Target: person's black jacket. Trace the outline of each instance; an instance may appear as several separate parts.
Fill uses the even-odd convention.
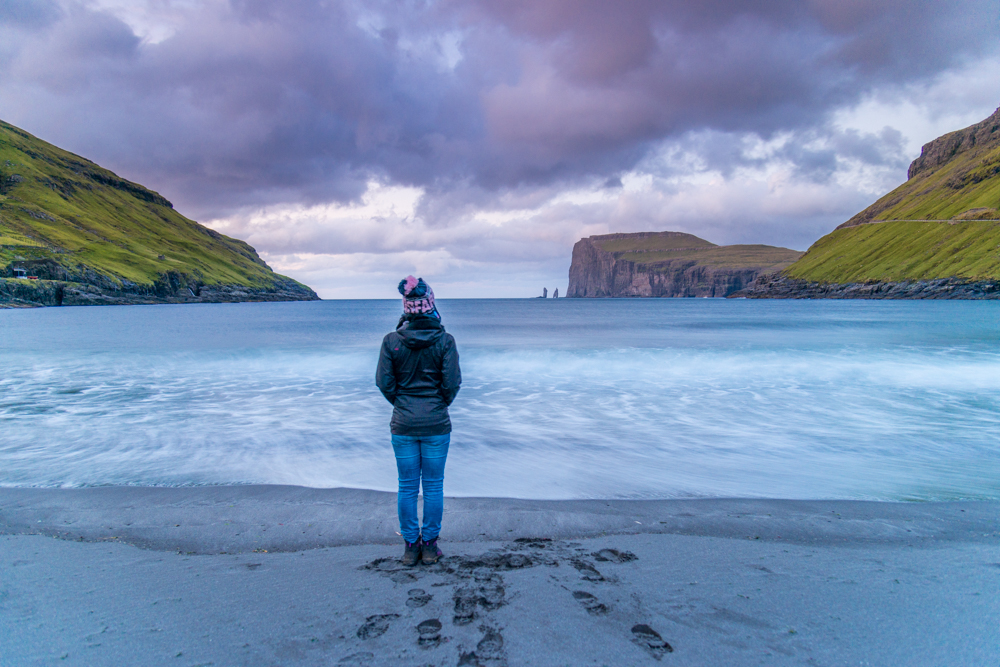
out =
[[[431,317],[415,317],[384,337],[376,373],[376,384],[384,396],[394,407],[390,426],[392,434],[418,436],[442,435],[452,432],[448,408],[459,391],[461,380],[458,351],[453,336],[447,333],[438,319]]]

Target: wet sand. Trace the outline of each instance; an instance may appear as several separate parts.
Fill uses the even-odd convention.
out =
[[[394,494],[367,491],[268,486],[182,488],[0,489],[0,665],[555,665],[1000,665],[1000,502],[894,503],[720,499],[643,501],[529,501],[446,498],[444,560],[436,566],[401,567]]]

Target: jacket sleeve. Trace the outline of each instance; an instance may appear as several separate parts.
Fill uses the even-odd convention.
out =
[[[458,351],[453,337],[448,333],[442,360],[442,378],[441,393],[446,405],[451,405],[455,398],[460,388],[461,382],[461,376]]]
[[[383,341],[381,348],[380,355],[376,371],[376,384],[379,389],[388,402],[394,405],[397,391],[397,385],[393,368],[392,359],[388,335]]]

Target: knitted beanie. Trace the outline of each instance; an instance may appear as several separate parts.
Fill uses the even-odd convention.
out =
[[[440,318],[436,310],[433,290],[420,278],[416,278],[411,275],[400,281],[397,289],[403,296],[403,307],[404,315],[426,314]]]

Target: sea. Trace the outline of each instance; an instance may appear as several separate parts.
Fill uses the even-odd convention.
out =
[[[905,500],[1000,499],[1000,303],[961,301],[781,301],[702,299],[486,299],[438,301],[445,328],[457,338],[464,384],[450,411],[454,427],[445,480],[446,495],[549,499],[719,497]],[[274,484],[395,490],[396,474],[388,427],[392,408],[373,385],[381,338],[395,326],[401,308],[397,299],[315,302],[52,308],[0,310],[0,487],[164,486]]]

